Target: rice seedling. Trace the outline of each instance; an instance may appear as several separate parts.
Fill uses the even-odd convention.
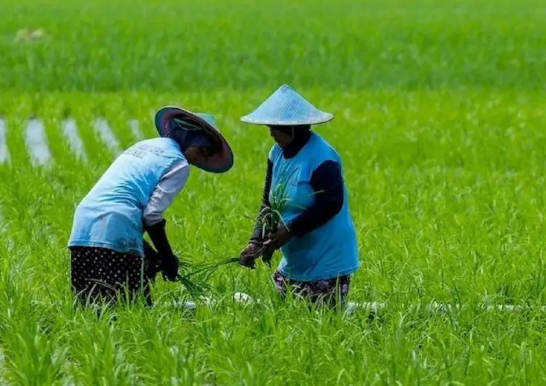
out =
[[[184,274],[178,275],[178,281],[182,284],[192,297],[197,297],[205,295],[210,292],[212,288],[210,284],[210,280],[213,274],[221,267],[228,264],[234,264],[239,262],[239,258],[232,258],[220,262],[209,264],[205,264],[195,267],[182,267]]]
[[[192,298],[198,298],[203,296],[210,292],[212,288],[209,283],[212,276],[220,267],[230,264],[234,264],[239,262],[239,258],[229,258],[217,262],[196,264],[186,260],[180,261],[179,269],[181,273],[177,277],[177,282],[183,286],[183,287]],[[144,273],[142,277],[154,283],[156,277],[162,270],[161,256],[146,242],[144,248],[146,257],[143,269]]]
[[[257,220],[257,224],[261,229],[261,239],[267,240],[268,235],[277,231],[279,224],[288,227],[283,217],[284,210],[294,201],[289,196],[289,188],[294,185],[292,178],[299,170],[290,171],[285,168],[278,171],[278,175],[275,179],[275,186],[272,186],[269,196],[269,203],[264,203]],[[275,250],[268,246],[266,241],[256,253],[254,257],[259,259],[261,256],[263,262],[270,265]]]

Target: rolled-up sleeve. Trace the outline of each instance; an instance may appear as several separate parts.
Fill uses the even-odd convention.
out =
[[[169,208],[175,198],[184,187],[189,176],[190,168],[188,162],[185,160],[176,164],[167,171],[154,190],[150,199],[143,213],[143,220],[146,226],[152,226],[162,221],[164,212]]]

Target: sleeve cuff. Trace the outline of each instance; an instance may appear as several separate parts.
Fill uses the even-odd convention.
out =
[[[146,214],[143,218],[144,225],[147,227],[152,227],[160,223],[164,220],[162,216],[159,213],[158,215],[150,216],[146,216]]]
[[[256,228],[252,234],[250,240],[258,243],[263,241],[262,233],[262,229],[260,228]]]

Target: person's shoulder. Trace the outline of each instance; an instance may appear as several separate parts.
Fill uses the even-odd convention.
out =
[[[156,142],[158,141],[156,140],[160,140],[164,138],[158,137],[156,138],[151,138],[143,139],[135,143],[138,145],[139,144],[144,144]]]
[[[166,142],[162,141],[162,140],[166,138],[157,137],[159,138],[142,139],[134,143],[131,147],[140,148],[146,149],[152,146],[162,146],[160,145]]]
[[[182,157],[181,157],[174,163],[173,168],[182,169],[190,169],[190,164],[184,156],[182,154]]]
[[[156,147],[161,147],[159,148],[173,150],[180,156],[183,155],[182,151],[181,151],[179,146],[176,141],[170,138],[161,137],[157,137],[157,138],[148,139],[143,141],[149,145]]]
[[[324,153],[328,154],[328,153],[337,155],[337,152],[333,145],[331,145],[328,141],[318,134],[313,132],[312,136],[312,140],[315,145],[315,147],[319,148]]]
[[[191,170],[191,168],[189,163],[183,156],[183,158],[179,160],[171,166],[167,174],[176,175],[180,178],[188,178],[190,174]]]
[[[322,136],[319,134],[315,132],[312,132],[311,135],[311,140],[316,144],[320,146],[332,147],[330,143]]]
[[[153,144],[157,145],[158,144],[162,144],[166,145],[170,144],[174,142],[172,139],[163,137],[158,137],[154,138],[146,139],[140,141],[139,143],[148,144]]]

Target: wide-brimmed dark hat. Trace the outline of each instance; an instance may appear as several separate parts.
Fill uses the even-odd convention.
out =
[[[163,136],[166,126],[171,119],[175,118],[183,124],[187,122],[188,130],[204,130],[216,143],[217,150],[212,156],[208,157],[204,163],[194,165],[206,171],[214,173],[224,173],[231,169],[234,163],[234,156],[228,142],[220,132],[214,117],[210,114],[204,113],[194,113],[179,107],[168,106],[160,109],[155,116],[155,126],[161,136]]]
[[[284,84],[255,110],[251,113],[241,118],[242,122],[254,124],[273,126],[284,126],[313,125],[327,122],[333,119],[333,115],[322,111],[316,108],[288,85]]]

